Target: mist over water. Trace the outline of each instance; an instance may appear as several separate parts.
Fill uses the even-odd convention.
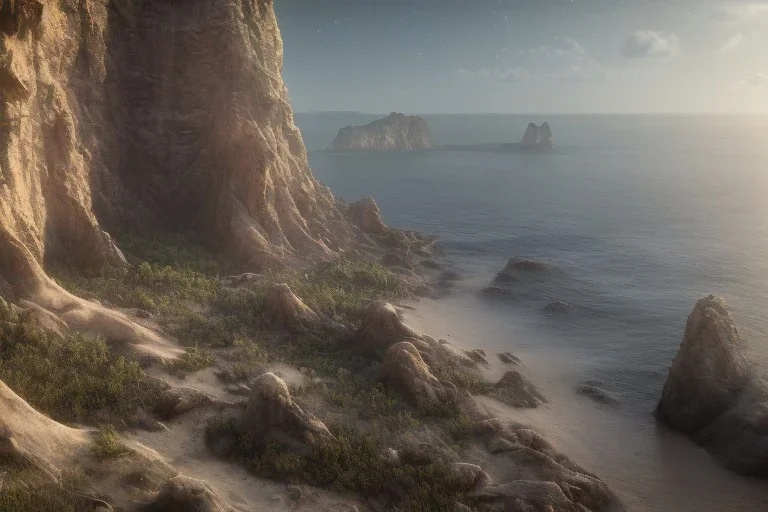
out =
[[[635,511],[725,511],[767,510],[768,485],[728,474],[688,440],[656,427],[651,414],[683,332],[686,317],[699,297],[712,293],[725,297],[759,372],[768,372],[768,224],[768,117],[704,116],[425,116],[439,145],[519,142],[528,122],[549,121],[560,153],[551,155],[442,150],[410,154],[335,154],[323,152],[341,126],[371,122],[375,114],[297,114],[315,175],[346,201],[373,194],[389,224],[439,235],[445,261],[465,276],[451,297],[426,305],[419,314],[441,318],[447,334],[495,350],[508,350],[522,357],[552,402],[545,410],[531,412],[529,420],[547,431],[567,453],[616,487]],[[490,300],[478,294],[512,256],[551,263],[558,270],[543,279],[515,284],[511,297]],[[583,379],[598,380],[622,401],[618,409],[609,409],[574,393],[574,387]],[[568,316],[548,316],[540,308],[556,300],[575,305]]]

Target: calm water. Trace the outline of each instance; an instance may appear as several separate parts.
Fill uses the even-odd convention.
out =
[[[517,352],[547,380],[541,384],[554,396],[551,407],[530,417],[622,492],[634,510],[746,511],[768,509],[768,486],[722,472],[702,451],[675,435],[657,429],[650,414],[659,395],[670,362],[679,345],[686,318],[697,298],[713,292],[726,298],[756,364],[765,373],[768,365],[768,228],[768,117],[680,116],[426,116],[440,145],[518,142],[528,122],[550,121],[560,153],[551,155],[504,154],[474,151],[437,151],[420,154],[332,154],[322,151],[342,125],[367,123],[378,116],[339,113],[298,115],[313,170],[338,196],[351,201],[370,194],[376,198],[388,224],[440,235],[446,261],[466,276],[453,296],[428,307],[454,336],[477,338],[474,344]],[[551,262],[559,271],[541,282],[519,285],[509,299],[488,301],[477,294],[512,256]],[[601,380],[623,403],[619,409],[609,410],[573,393],[574,385],[584,378]],[[566,318],[543,314],[540,308],[556,299],[576,306]]]

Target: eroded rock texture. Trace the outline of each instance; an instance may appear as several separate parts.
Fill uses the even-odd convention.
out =
[[[355,152],[364,151],[414,151],[434,149],[438,146],[431,135],[427,122],[423,118],[393,112],[388,117],[377,120],[365,126],[348,126],[341,129],[329,149],[335,151]]]

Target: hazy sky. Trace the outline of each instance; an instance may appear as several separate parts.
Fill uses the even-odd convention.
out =
[[[274,0],[285,44],[285,76],[295,111],[348,110],[383,113],[395,110],[416,113],[492,112],[548,113],[602,112],[768,112],[768,0]]]

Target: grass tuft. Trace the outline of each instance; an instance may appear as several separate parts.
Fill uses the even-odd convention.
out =
[[[116,459],[134,452],[121,443],[119,435],[110,423],[101,427],[95,438],[92,452],[98,460],[103,461]]]

